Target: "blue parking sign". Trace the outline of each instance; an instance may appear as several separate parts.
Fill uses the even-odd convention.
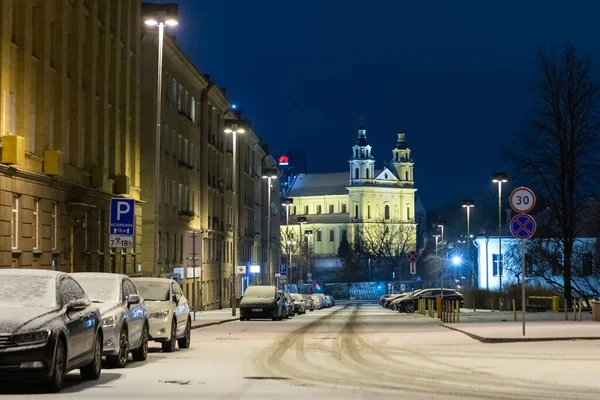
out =
[[[135,199],[116,198],[111,199],[110,218],[109,228],[110,240],[110,247],[114,247],[129,248],[133,247],[135,211]]]
[[[283,265],[280,265],[280,272],[281,276],[286,276],[287,274],[287,266],[285,264],[281,264]]]

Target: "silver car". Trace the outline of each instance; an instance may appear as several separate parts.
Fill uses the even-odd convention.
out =
[[[148,345],[149,329],[147,312],[142,300],[133,282],[125,275],[106,273],[74,273],[70,274],[83,288],[93,303],[97,303],[101,314],[103,338],[103,353],[109,364],[115,367],[123,368],[127,362],[130,351],[134,361],[145,361],[148,353]]]

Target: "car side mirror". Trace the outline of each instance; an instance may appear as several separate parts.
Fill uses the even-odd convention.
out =
[[[175,304],[179,304],[180,298],[178,294],[173,294],[172,299],[172,300]]]
[[[85,300],[79,299],[73,299],[68,302],[66,306],[67,310],[67,312],[72,312],[81,311],[87,308],[88,304]]]
[[[128,306],[129,305],[139,304],[140,302],[140,296],[137,294],[130,294],[127,299]]]

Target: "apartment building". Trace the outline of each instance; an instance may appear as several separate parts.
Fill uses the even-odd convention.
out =
[[[2,148],[0,163],[0,267],[44,268],[65,271],[105,271],[135,274],[140,271],[142,203],[137,202],[134,248],[113,251],[108,244],[108,222],[111,197],[127,197],[140,200],[139,118],[140,48],[140,2],[133,0],[1,0],[0,5],[0,137]]]

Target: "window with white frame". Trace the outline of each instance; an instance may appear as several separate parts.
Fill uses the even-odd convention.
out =
[[[171,202],[173,206],[176,206],[177,204],[177,183],[174,179],[172,182],[172,191],[171,193],[172,197]]]
[[[190,200],[189,202],[190,197],[189,190],[189,186],[186,185],[185,187],[184,202],[185,202],[184,206],[184,210],[189,211],[190,209]]]
[[[191,97],[191,118],[193,122],[196,122],[196,105],[195,98],[193,97]]]
[[[52,250],[57,250],[58,246],[58,231],[59,233],[58,226],[58,204],[57,202],[53,202],[52,207],[52,227],[51,231],[53,236],[52,237]]]
[[[180,183],[178,189],[178,208],[179,210],[183,210],[184,208],[184,185]]]
[[[177,100],[177,82],[175,78],[172,79],[171,90],[171,94],[170,99],[171,99],[173,104],[176,104]]]
[[[11,226],[11,249],[18,249],[19,241],[19,196],[13,193],[12,199],[12,203]]]
[[[36,198],[34,199],[33,212],[33,221],[32,223],[33,227],[32,231],[33,241],[33,249],[38,251],[39,247],[39,206],[40,200]]]

